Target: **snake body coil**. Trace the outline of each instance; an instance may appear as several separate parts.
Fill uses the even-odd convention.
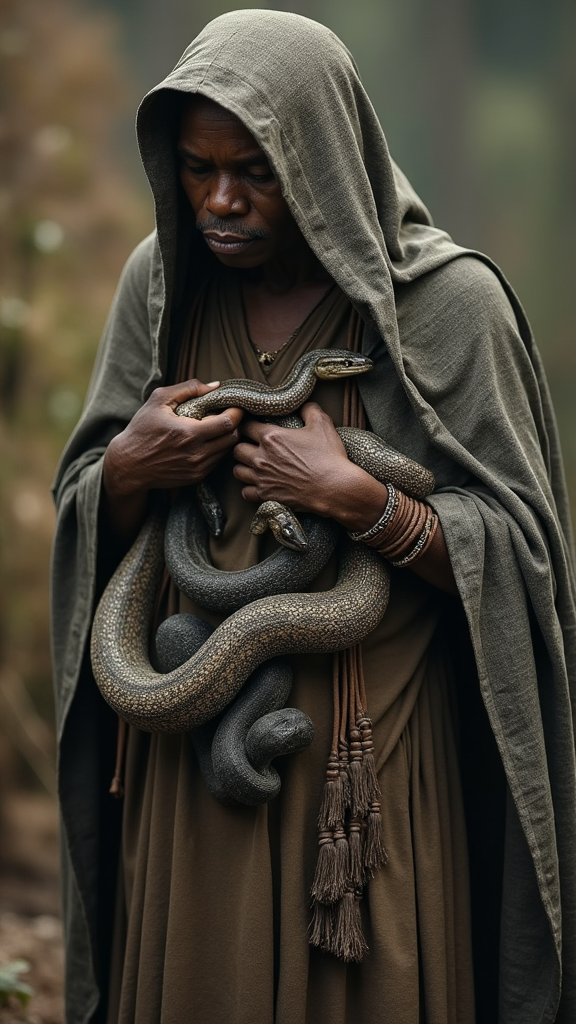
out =
[[[225,610],[236,609],[185,663],[165,673],[154,671],[149,660],[149,633],[157,589],[164,562],[162,521],[154,514],[149,518],[132,548],[112,578],[97,609],[92,633],[91,652],[94,675],[104,697],[120,716],[144,730],[175,732],[191,730],[212,718],[225,708],[260,664],[281,654],[335,652],[360,641],[378,624],[387,606],[390,574],[382,558],[370,549],[343,541],[338,579],[334,589],[323,593],[284,592],[295,588],[296,562],[302,559],[307,569],[297,578],[297,587],[307,586],[325,564],[334,548],[337,527],[321,520],[318,546],[310,545],[310,557],[285,549],[248,570],[237,573],[218,572],[209,563],[206,539],[192,513],[191,525],[177,503],[167,529],[167,559],[181,589],[205,606]],[[243,380],[228,381],[215,391],[180,405],[175,412],[201,419],[205,414],[234,405],[261,416],[286,416],[308,399],[318,377],[334,377],[365,372],[372,364],[367,358],[341,349],[306,353],[280,388]],[[367,432],[341,428],[339,432],[349,456],[378,478],[389,481],[418,497],[433,489],[432,475]],[[313,533],[315,516],[307,529]],[[192,584],[186,578],[191,565]]]
[[[313,725],[308,716],[298,709],[285,707],[292,683],[292,670],[286,659],[273,659],[262,664],[247,681],[219,720],[211,720],[192,730],[190,735],[205,785],[215,800],[227,805],[237,803],[255,806],[273,799],[280,791],[281,779],[271,763],[277,756],[299,753],[309,745],[314,735]],[[177,613],[163,621],[156,634],[155,644],[158,666],[164,674],[176,669],[194,655],[215,629],[207,623],[190,613]]]
[[[389,593],[389,574],[382,559],[375,552],[346,540],[336,585],[330,592],[270,595],[240,608],[220,625],[192,658],[174,671],[163,674],[152,669],[148,653],[150,628],[156,594],[164,564],[164,530],[159,516],[151,515],[103,594],[94,619],[91,646],[92,665],[96,681],[107,702],[123,719],[147,731],[184,732],[217,715],[233,698],[246,680],[263,661],[282,654],[334,652],[363,639],[377,625],[385,611]]]
[[[262,382],[240,379],[232,379],[222,383],[220,387],[204,395],[193,398],[178,405],[175,410],[177,415],[200,419],[209,413],[236,406],[255,415],[278,417],[289,414],[306,402],[310,396],[318,379],[335,379],[364,373],[371,369],[373,364],[368,357],[346,350],[329,349],[305,353],[296,363],[292,371],[280,386],[272,387]]]

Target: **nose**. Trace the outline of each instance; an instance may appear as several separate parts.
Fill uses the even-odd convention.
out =
[[[205,207],[211,213],[222,218],[232,215],[243,215],[249,212],[249,202],[242,189],[242,183],[236,176],[223,172],[215,176],[205,200]]]

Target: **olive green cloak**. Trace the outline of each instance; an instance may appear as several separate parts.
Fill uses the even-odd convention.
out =
[[[371,427],[397,448],[435,471],[438,488],[431,501],[442,523],[468,627],[454,625],[454,646],[469,645],[477,667],[469,686],[479,688],[507,781],[500,938],[500,1024],[572,1023],[576,1018],[576,780],[571,690],[575,677],[575,586],[565,488],[554,420],[538,354],[520,305],[498,269],[485,257],[459,248],[432,224],[428,213],[391,160],[382,131],[347,49],[328,29],[297,16],[268,11],[240,11],[215,19],[192,43],[168,78],[144,99],[138,115],[138,138],[156,206],[157,231],[139,246],[128,261],[106,327],[82,418],[64,453],[54,486],[59,515],[53,558],[53,653],[59,727],[69,1024],[93,1020],[105,976],[110,901],[117,822],[106,800],[105,775],[113,758],[111,720],[91,678],[86,648],[95,601],[107,555],[98,551],[98,511],[102,458],[106,446],[166,375],[185,312],[184,285],[191,271],[201,277],[212,258],[193,230],[192,217],[179,191],[173,153],[178,107],[173,92],[202,93],[239,115],[268,155],[290,208],[308,243],[365,321],[363,349],[375,361],[375,370],[359,382]],[[478,745],[478,775],[486,779],[488,768]]]

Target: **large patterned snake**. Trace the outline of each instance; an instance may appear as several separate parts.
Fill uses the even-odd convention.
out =
[[[162,520],[153,513],[106,588],[95,615],[91,646],[93,672],[103,696],[121,717],[144,730],[175,732],[193,731],[224,711],[254,672],[258,671],[217,727],[212,752],[218,778],[209,780],[205,733],[196,733],[199,759],[212,792],[218,799],[255,803],[272,798],[279,787],[266,765],[274,754],[257,720],[264,714],[262,693],[266,687],[265,661],[294,653],[335,652],[360,641],[378,624],[387,606],[390,576],[383,558],[364,546],[339,537],[341,531],[331,521],[309,516],[303,520],[310,541],[304,553],[282,548],[253,568],[232,574],[215,570],[209,560],[206,527],[185,491],[172,509],[166,529],[166,556]],[[306,353],[280,388],[245,380],[228,381],[209,394],[182,404],[175,412],[195,418],[233,405],[267,418],[287,415],[308,400],[318,377],[332,378],[364,372],[373,364],[365,357],[339,349]],[[382,481],[389,481],[418,498],[433,490],[433,476],[368,432],[342,428],[339,432],[349,457]],[[178,587],[202,606],[232,613],[209,635],[187,640],[188,616],[174,616],[163,625],[163,654],[158,644],[157,661],[163,671],[156,671],[150,663],[149,636],[156,595],[165,561]],[[302,748],[311,738],[310,722],[298,711],[293,719],[285,715],[279,728],[284,746],[279,752]],[[334,589],[320,593],[300,592],[317,576],[339,542],[340,571]],[[270,705],[280,717],[291,709],[280,710],[290,685],[277,661],[273,661]],[[235,764],[225,751],[239,742],[242,748]],[[268,731],[281,721],[269,715]],[[244,740],[251,756],[245,757]]]

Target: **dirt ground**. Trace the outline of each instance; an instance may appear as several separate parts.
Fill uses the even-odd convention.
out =
[[[16,1005],[0,1011],[0,1024],[25,1021],[29,1024],[63,1024],[62,982],[63,960],[58,883],[58,823],[56,807],[52,799],[41,794],[25,792],[3,796],[0,811],[0,966],[19,958],[29,962],[31,970],[20,978],[32,987],[34,994],[25,1012]]]

